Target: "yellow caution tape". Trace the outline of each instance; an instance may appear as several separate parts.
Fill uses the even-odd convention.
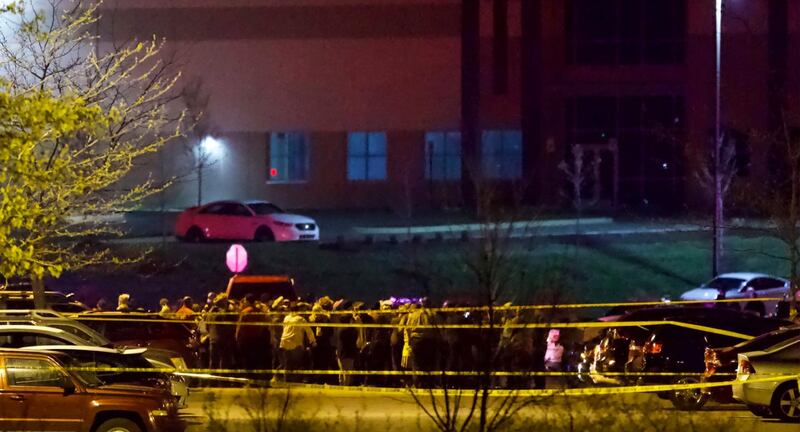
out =
[[[282,322],[203,321],[207,325],[232,325],[274,327],[282,327],[286,326],[301,327],[360,328],[409,329],[431,329],[435,330],[454,329],[472,329],[495,330],[511,329],[592,328],[637,327],[646,327],[664,325],[672,325],[745,340],[750,340],[753,336],[721,329],[678,321],[667,320],[663,321],[627,321],[605,322],[543,323],[497,324],[492,326],[485,324],[441,324],[413,325],[362,323],[323,323],[303,322],[286,324]],[[82,318],[81,321],[101,321],[105,322],[122,321],[138,321],[132,318],[121,319],[113,318],[94,318],[88,319]],[[147,320],[144,322],[176,322],[172,320],[162,319],[164,320]]]
[[[94,367],[83,367],[71,366],[64,369],[76,372],[113,372],[136,373],[169,373],[192,374],[258,374],[263,375],[267,374],[280,375],[286,374],[293,375],[342,375],[365,376],[482,376],[486,375],[495,376],[522,376],[526,377],[543,376],[563,377],[585,375],[589,373],[548,371],[492,371],[488,372],[476,371],[418,371],[370,370],[346,370],[332,369],[310,370],[269,369],[195,368],[180,369],[172,368],[139,368],[98,366]],[[601,374],[607,376],[633,376],[637,377],[660,376],[703,376],[705,373],[655,372],[610,372]],[[734,376],[734,373],[721,373],[714,376]]]
[[[425,308],[429,312],[437,313],[460,312],[487,312],[491,310],[496,312],[511,311],[538,310],[573,309],[599,308],[660,306],[677,305],[693,305],[737,303],[772,301],[781,301],[785,299],[777,297],[767,297],[761,298],[755,297],[753,298],[709,300],[682,300],[674,301],[668,300],[631,302],[584,303],[496,306]],[[351,309],[318,312],[310,311],[296,311],[295,314],[304,315],[320,314],[325,315],[349,315],[355,312]],[[380,309],[376,310],[358,310],[357,314],[395,314],[404,312],[397,309]],[[284,316],[289,312],[281,311],[268,311],[266,312],[253,312],[248,315],[261,316]],[[193,319],[219,315],[229,315],[230,313],[223,312],[217,313],[196,313],[192,315]],[[63,314],[73,318],[88,319],[93,312]],[[155,313],[135,312],[128,312],[124,315],[135,316],[152,317]],[[177,319],[170,319],[174,323]]]
[[[675,391],[712,388],[743,384],[786,381],[799,379],[797,375],[778,375],[770,377],[749,380],[744,382],[738,381],[711,382],[688,384],[648,385],[601,387],[583,388],[549,389],[487,389],[488,395],[492,397],[537,397],[560,396],[586,396],[668,392]],[[318,385],[312,385],[304,384],[297,387],[306,388],[318,388],[322,390],[331,390],[370,393],[408,394],[410,392],[420,395],[439,396],[459,394],[463,396],[470,394],[478,394],[483,390],[475,387],[460,389],[439,389],[404,387],[398,388]]]
[[[744,381],[738,380],[681,384],[636,385],[626,386],[581,388],[543,389],[487,389],[492,396],[582,396],[664,392],[721,387],[769,382],[800,380],[799,375],[774,374]],[[390,375],[413,376],[479,376],[487,373],[476,371],[461,372],[447,371],[382,371],[298,370],[265,369],[261,370],[226,369],[191,369],[178,371],[164,368],[123,368],[101,367],[71,367],[67,370],[78,372],[160,372],[182,374],[235,374],[233,373],[288,375]],[[449,389],[413,388],[409,387],[399,388],[332,386],[324,385],[320,389],[331,389],[373,392],[416,392],[437,395],[452,394],[456,392],[464,393],[481,391],[480,388]],[[490,376],[563,376],[574,373],[535,372],[490,372]],[[646,375],[683,376],[692,376],[698,374],[680,373],[652,373]]]

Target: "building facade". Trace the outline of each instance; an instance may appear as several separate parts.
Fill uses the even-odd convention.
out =
[[[98,29],[102,46],[113,41],[162,37],[183,70],[182,85],[192,85],[209,98],[204,110],[209,136],[166,148],[160,160],[142,168],[154,177],[188,172],[168,191],[168,206],[177,208],[197,204],[198,190],[192,153],[201,150],[209,159],[203,170],[202,202],[218,199],[265,199],[289,208],[403,208],[460,205],[462,178],[468,170],[462,158],[462,42],[466,39],[460,0],[107,0]],[[529,202],[558,205],[569,188],[559,164],[572,165],[574,145],[580,145],[589,171],[586,194],[598,198],[601,205],[677,210],[702,206],[704,192],[694,177],[710,152],[714,120],[715,46],[714,0],[475,0],[480,6],[477,38],[478,141],[476,170],[490,184],[521,186]],[[767,131],[779,125],[782,109],[794,110],[800,90],[800,0],[726,0],[723,21],[722,82],[722,116],[728,144],[736,147],[739,176],[756,175],[765,152],[745,137],[751,130]]]

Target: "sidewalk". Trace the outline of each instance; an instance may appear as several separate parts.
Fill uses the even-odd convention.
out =
[[[395,242],[423,242],[441,240],[453,241],[468,238],[478,238],[484,233],[494,230],[513,238],[560,237],[582,236],[586,237],[601,236],[621,236],[643,234],[688,233],[709,231],[707,226],[687,223],[651,222],[620,222],[608,217],[580,219],[550,219],[519,221],[512,224],[501,224],[497,226],[484,226],[475,223],[399,226],[358,226],[348,225],[346,220],[338,219],[334,223],[321,218],[317,219],[320,226],[321,243],[348,242],[374,242],[378,243]],[[163,240],[156,232],[142,230],[140,220],[140,229],[131,231],[131,235],[124,238],[110,240],[111,243],[153,243]],[[170,242],[176,241],[170,231],[166,240]]]

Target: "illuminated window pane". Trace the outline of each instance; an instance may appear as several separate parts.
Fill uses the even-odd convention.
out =
[[[387,160],[387,140],[385,132],[352,132],[348,134],[348,165],[347,170],[348,180],[358,181],[371,180],[385,180],[387,177],[386,158]]]
[[[286,132],[276,132],[271,134],[270,143],[270,164],[268,168],[268,176],[270,181],[278,182],[295,181],[307,181],[308,154],[305,134],[296,132],[284,133]]]

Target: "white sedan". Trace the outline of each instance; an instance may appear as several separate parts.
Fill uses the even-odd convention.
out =
[[[798,377],[800,373],[800,337],[796,337],[762,351],[757,351],[738,355],[737,383],[732,386],[734,399],[746,404],[753,413],[766,417],[775,417],[785,421],[800,421],[800,391],[798,391]]]
[[[305,216],[288,213],[272,203],[261,201],[217,201],[202,206],[189,208],[181,213],[177,219],[175,231],[176,236],[190,242],[198,242],[206,240],[243,240],[266,241],[319,241],[319,227],[315,220]]]
[[[773,298],[784,298],[790,290],[790,282],[785,279],[761,273],[741,273],[729,273],[721,274],[708,282],[699,287],[681,294],[681,300],[712,301],[719,298],[732,299]],[[744,301],[741,306],[744,310],[748,310],[763,316],[776,309],[777,301]]]

